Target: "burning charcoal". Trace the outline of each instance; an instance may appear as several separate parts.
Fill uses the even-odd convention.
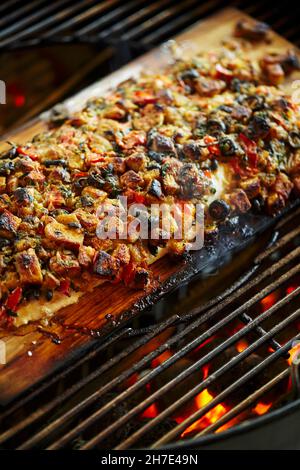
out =
[[[203,374],[201,370],[190,375],[184,380],[162,395],[158,400],[158,406],[159,410],[163,410],[184,396],[191,389],[203,381]],[[193,361],[187,358],[182,358],[175,362],[174,364],[154,378],[151,386],[152,392],[160,389],[171,380],[175,378],[193,364]],[[192,400],[191,402],[187,402],[182,406],[176,410],[176,416],[181,415],[185,415],[194,412],[194,404]]]
[[[240,362],[233,368],[224,374],[209,387],[209,389],[214,396],[216,396],[238,379],[257,366],[266,358],[256,353],[252,353]],[[252,394],[267,382],[282,371],[283,362],[277,360],[271,367],[256,375],[243,386],[237,389],[226,398],[226,403],[233,406]],[[237,346],[233,346],[224,351],[224,353],[213,360],[209,368],[209,375],[211,375],[218,369],[226,364],[235,357],[236,357],[238,353],[245,349],[248,345],[247,340],[239,352],[239,342]],[[216,342],[216,346],[222,342],[221,338],[215,340]],[[276,396],[278,389],[274,390]],[[282,383],[278,385],[282,388]]]

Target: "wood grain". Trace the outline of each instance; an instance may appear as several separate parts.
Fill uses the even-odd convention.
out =
[[[58,346],[47,335],[33,327],[19,329],[17,334],[0,333],[1,340],[5,342],[7,350],[7,365],[0,365],[0,405],[4,405],[51,373],[67,364],[71,360],[81,355],[99,339],[94,338],[87,332],[92,329],[105,333],[109,329],[114,328],[113,321],[124,323],[128,317],[138,313],[142,303],[147,305],[147,299],[144,292],[131,290],[121,285],[104,284],[91,294],[86,295],[76,304],[61,310],[51,330],[62,340]],[[191,56],[201,51],[219,48],[223,40],[230,37],[237,20],[247,17],[237,10],[227,9],[196,25],[176,38],[186,57]],[[70,112],[80,108],[87,99],[107,93],[110,88],[130,77],[138,75],[142,69],[151,70],[161,70],[162,66],[168,62],[170,56],[162,48],[158,48],[89,87],[64,103]],[[5,138],[23,144],[47,127],[40,117]],[[177,271],[184,269],[183,263],[176,263],[165,258],[158,261],[153,267],[154,275],[159,278],[162,285]],[[249,48],[249,55],[254,57],[267,51],[284,50],[292,45],[276,34],[271,33],[271,44],[260,44]],[[300,78],[300,74],[293,74],[284,85],[285,91],[290,92],[293,80]],[[0,149],[5,149],[6,143],[0,143]]]

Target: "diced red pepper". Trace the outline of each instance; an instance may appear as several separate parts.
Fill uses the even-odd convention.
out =
[[[209,170],[205,170],[203,171],[204,175],[208,178],[211,178],[212,174],[211,176],[211,171]]]
[[[230,163],[233,169],[235,174],[237,174],[241,176],[245,176],[249,175],[249,170],[248,172],[246,168],[242,168],[240,165],[239,161],[237,157],[235,157],[230,160]]]
[[[204,142],[208,147],[208,149],[212,155],[220,156],[220,150],[216,140],[214,137],[207,135],[204,138]]]
[[[10,310],[14,312],[15,312],[18,305],[22,297],[22,288],[20,287],[16,287],[8,297],[5,304],[5,307]]]
[[[152,103],[154,103],[157,101],[157,97],[154,96],[151,92],[143,90],[137,90],[134,94],[133,100],[136,104],[140,105],[144,105]]]
[[[70,296],[70,280],[63,280],[60,282],[59,291],[62,293],[67,296]]]
[[[40,158],[37,155],[33,154],[30,153],[25,150],[22,149],[22,147],[17,147],[17,149],[16,149],[18,154],[29,157],[31,160],[36,161]]]
[[[74,176],[74,178],[79,178],[88,176],[88,172],[80,172],[76,173],[72,176]]]
[[[220,64],[217,64],[216,67],[216,78],[221,79],[227,81],[231,81],[233,77],[233,72],[228,69],[224,67]]]
[[[125,285],[127,285],[131,284],[134,278],[135,272],[136,267],[135,267],[134,263],[131,262],[123,268],[123,278]]]
[[[100,157],[98,158],[93,159],[89,159],[89,163],[93,164],[101,162],[104,162],[105,161],[105,157]]]
[[[247,154],[251,169],[256,168],[257,168],[258,158],[257,147],[256,142],[250,139],[245,135],[243,133],[239,133],[239,138],[246,153]]]
[[[140,192],[134,190],[128,189],[124,194],[127,198],[128,205],[129,204],[135,203],[138,204],[144,204],[145,202],[145,195]]]

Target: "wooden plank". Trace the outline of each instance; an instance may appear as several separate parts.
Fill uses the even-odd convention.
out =
[[[57,317],[55,325],[50,331],[61,339],[61,343],[57,345],[44,333],[31,326],[22,328],[14,335],[2,332],[2,341],[6,343],[7,353],[7,365],[0,365],[0,404],[3,405],[65,364],[75,356],[79,356],[96,341],[88,332],[94,330],[104,331],[112,326],[112,321],[126,320],[126,312],[131,311],[132,314],[138,310],[140,301],[144,301],[145,293],[138,291],[130,290],[121,285],[106,284],[97,289],[91,294],[86,295],[76,304],[62,310]],[[219,48],[223,40],[231,36],[236,22],[247,16],[236,10],[226,9],[206,20],[197,24],[176,38],[186,58],[204,50]],[[122,68],[116,72],[89,87],[64,103],[71,112],[80,108],[84,103],[89,98],[107,93],[111,87],[132,76],[138,75],[143,68],[150,70],[160,69],[169,61],[169,55],[158,48]],[[39,118],[5,138],[22,144],[40,132],[46,128],[43,119]],[[249,47],[249,54],[253,57],[271,51],[279,51],[284,50],[292,45],[273,32],[271,44],[261,44]],[[177,263],[168,259],[162,259],[153,266],[154,274],[163,283],[179,270],[183,269],[183,262]],[[291,75],[284,85],[287,92],[291,90],[292,81],[300,77],[299,73]],[[0,148],[5,148],[6,144],[2,142]]]

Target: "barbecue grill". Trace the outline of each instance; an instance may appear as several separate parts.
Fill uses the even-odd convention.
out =
[[[105,338],[95,338],[83,356],[72,358],[67,366],[2,408],[0,425],[0,447],[9,449],[60,448],[90,449],[175,448],[187,447],[198,449],[263,449],[270,448],[299,449],[300,387],[299,357],[300,353],[300,230],[298,224],[300,208],[296,205],[238,256],[234,250],[223,250],[217,262],[207,266],[200,274],[171,292],[129,324]],[[116,0],[98,2],[90,0],[74,2],[63,0],[51,3],[39,0],[23,4],[17,0],[1,4],[2,26],[0,34],[0,47],[4,53],[19,54],[21,49],[47,48],[51,44],[85,45],[88,59],[91,50],[101,50],[101,60],[87,68],[85,77],[78,77],[78,88],[92,79],[94,70],[106,73],[174,35],[222,6],[222,1],[199,2],[190,0],[183,3],[172,1],[149,2],[139,1],[120,2]],[[287,5],[274,6],[271,2],[236,2],[229,2],[268,24],[297,45],[300,39],[295,19],[300,8],[293,6],[293,15],[287,15]],[[74,91],[75,82],[55,96],[64,97]],[[39,112],[49,104],[47,100],[39,108]],[[58,338],[50,337],[49,341],[59,342]],[[29,60],[39,60],[39,55]]]

